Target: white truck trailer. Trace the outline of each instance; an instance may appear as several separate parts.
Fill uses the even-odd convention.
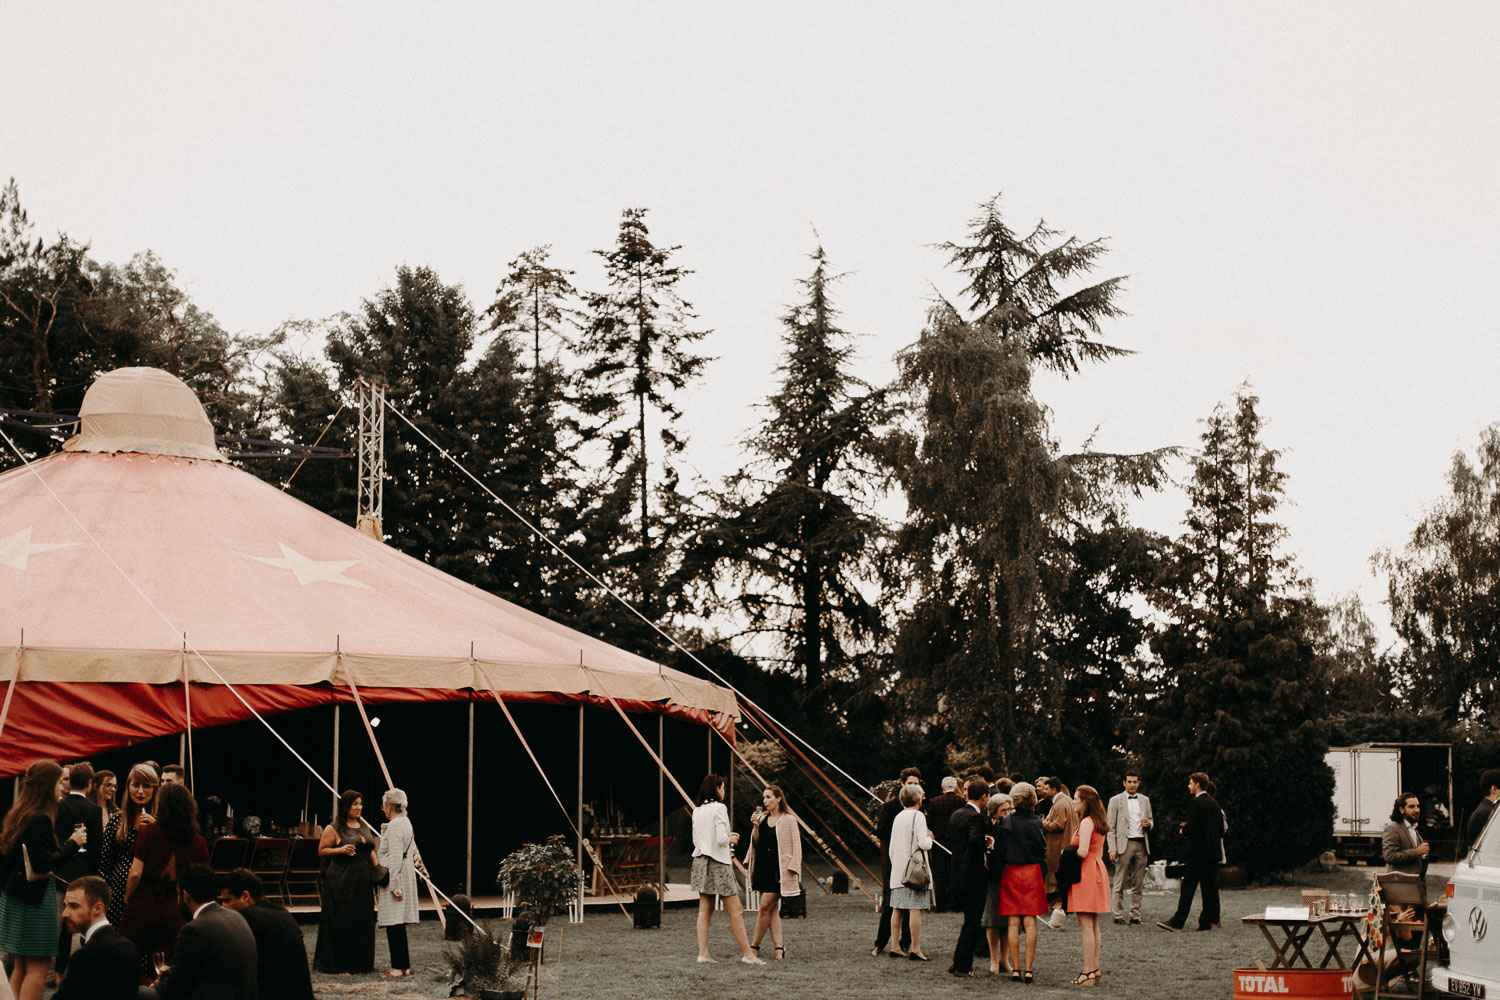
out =
[[[1332,834],[1336,856],[1351,862],[1361,861],[1381,865],[1381,834],[1390,817],[1396,796],[1409,791],[1422,799],[1424,833],[1439,846],[1452,837],[1452,756],[1451,743],[1365,743],[1354,746],[1330,748],[1325,760],[1333,772],[1335,814]]]

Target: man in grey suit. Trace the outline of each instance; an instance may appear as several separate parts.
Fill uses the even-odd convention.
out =
[[[1382,856],[1390,870],[1425,877],[1431,845],[1422,838],[1418,823],[1420,816],[1420,800],[1415,794],[1407,792],[1398,796],[1395,801],[1390,821],[1384,829],[1382,836]]]
[[[1152,806],[1148,797],[1139,792],[1140,776],[1135,769],[1125,771],[1123,791],[1110,799],[1107,811],[1109,830],[1106,838],[1110,859],[1115,865],[1111,898],[1113,921],[1119,925],[1127,922],[1124,894],[1127,886],[1131,889],[1131,904],[1128,914],[1129,924],[1140,924],[1140,919],[1145,871],[1149,863],[1149,831],[1152,825]]]

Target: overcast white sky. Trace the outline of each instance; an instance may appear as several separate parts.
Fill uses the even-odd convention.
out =
[[[1500,328],[1492,308],[1500,224],[1499,7],[1491,3],[706,4],[196,4],[6,4],[0,11],[0,174],[13,177],[38,228],[90,240],[96,258],[117,261],[152,248],[229,331],[253,333],[355,307],[405,263],[431,266],[483,306],[512,257],[541,242],[588,287],[600,273],[588,251],[610,245],[621,208],[646,205],[655,238],[677,244],[715,361],[687,407],[693,463],[713,478],[738,467],[740,440],[772,382],[781,316],[818,234],[836,266],[851,273],[837,291],[846,327],[862,335],[862,376],[889,379],[894,351],[914,340],[933,288],[957,288],[931,244],[960,236],[977,203],[1000,191],[1014,227],[1047,221],[1080,237],[1110,237],[1112,252],[1099,276],[1130,275],[1112,340],[1140,354],[1041,388],[1066,448],[1099,429],[1095,446],[1116,451],[1195,443],[1200,419],[1249,379],[1290,478],[1292,544],[1325,599],[1358,588],[1384,628],[1384,586],[1367,567],[1374,549],[1402,544],[1423,507],[1442,492],[1449,458],[1499,416]],[[1142,524],[1175,531],[1184,503],[1176,491],[1139,505]]]

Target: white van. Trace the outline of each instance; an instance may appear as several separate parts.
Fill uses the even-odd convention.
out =
[[[1447,965],[1436,968],[1432,974],[1432,986],[1453,996],[1500,998],[1500,810],[1496,810],[1472,846],[1466,859],[1459,862],[1447,888],[1448,906],[1441,930],[1451,953]]]

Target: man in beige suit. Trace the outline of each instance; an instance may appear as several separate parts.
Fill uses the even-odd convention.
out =
[[[1131,892],[1131,903],[1128,913],[1129,924],[1140,924],[1144,877],[1149,860],[1149,834],[1152,824],[1152,808],[1149,798],[1139,791],[1140,779],[1137,770],[1131,769],[1124,772],[1124,791],[1110,799],[1107,811],[1108,831],[1106,837],[1110,860],[1115,864],[1111,898],[1113,921],[1119,925],[1127,922],[1125,891],[1128,885]]]
[[[1044,791],[1053,797],[1050,810],[1043,824],[1047,845],[1047,864],[1046,887],[1053,909],[1049,919],[1045,923],[1054,930],[1061,930],[1065,917],[1062,897],[1057,888],[1056,875],[1063,851],[1068,846],[1077,830],[1079,823],[1073,803],[1066,786],[1060,778],[1051,777],[1043,779]]]

